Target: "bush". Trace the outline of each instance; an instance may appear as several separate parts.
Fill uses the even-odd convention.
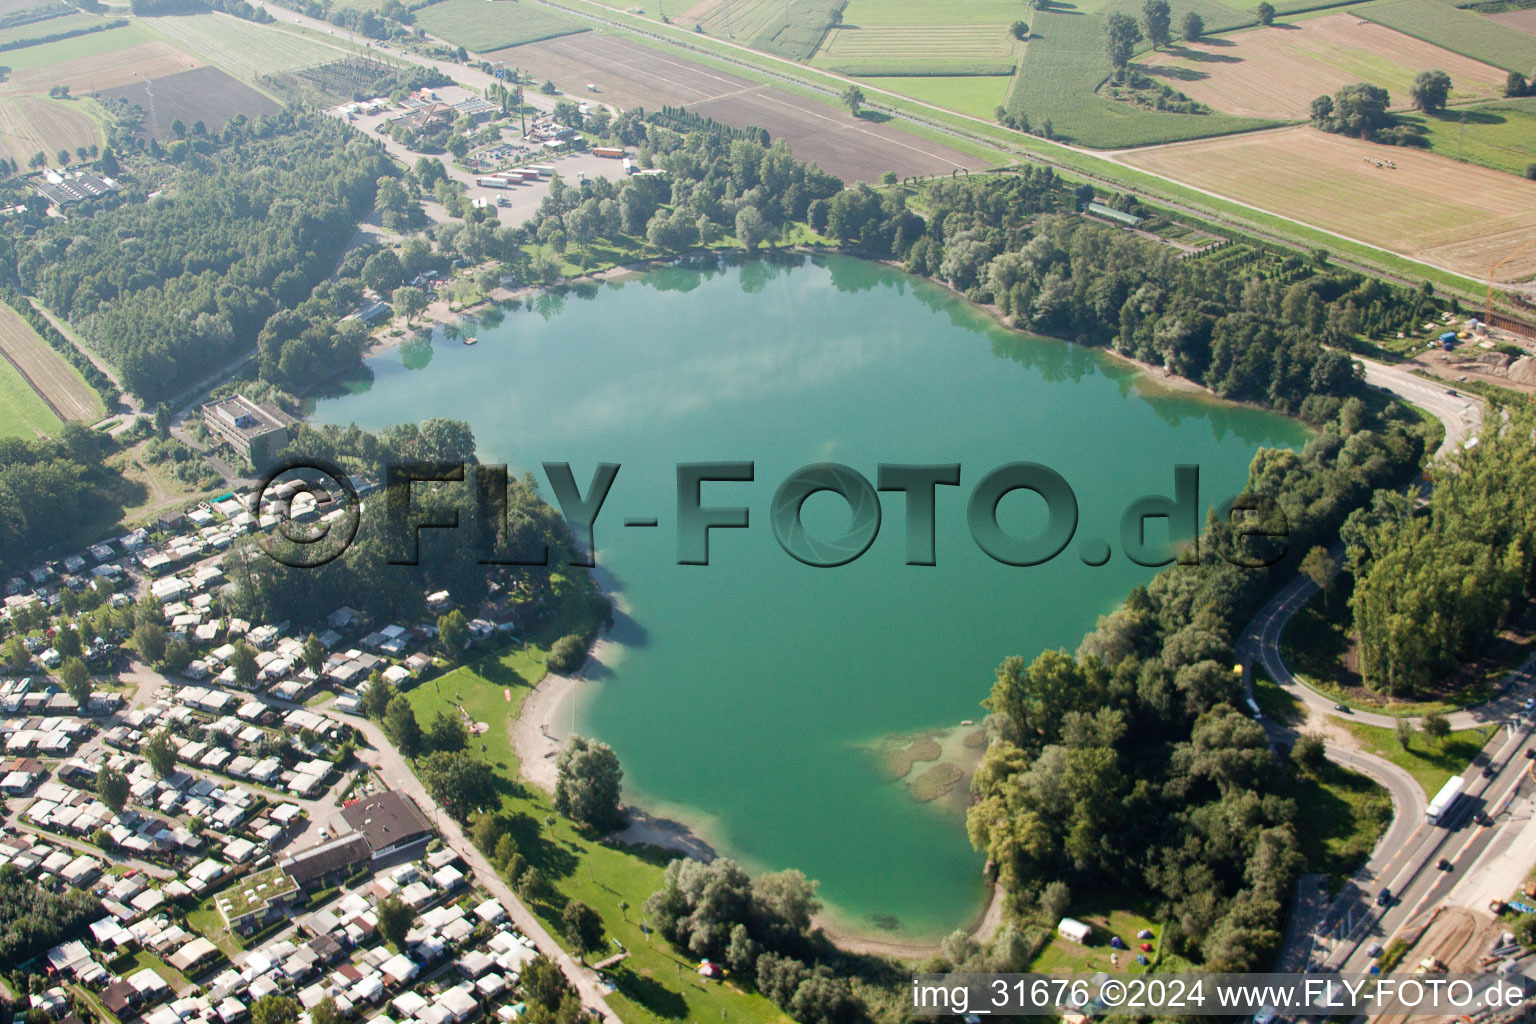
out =
[[[571,633],[562,637],[553,644],[546,660],[547,667],[552,671],[559,673],[567,673],[575,670],[586,660],[586,645],[581,638]]]

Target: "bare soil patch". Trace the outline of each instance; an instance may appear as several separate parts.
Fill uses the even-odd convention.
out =
[[[1431,68],[1446,70],[1453,82],[1453,99],[1500,96],[1506,75],[1504,71],[1346,12],[1294,23],[1250,30],[1178,45],[1152,55],[1140,66],[1196,100],[1228,114],[1270,118],[1300,118],[1309,116],[1311,100],[1320,95],[1333,93],[1346,84],[1368,81],[1388,89],[1395,107],[1408,106],[1408,88],[1416,72]]]
[[[107,95],[117,96],[137,104],[146,113],[139,129],[143,135],[164,141],[173,136],[171,123],[179,119],[189,127],[201,120],[209,131],[218,131],[230,119],[239,113],[254,118],[274,113],[281,109],[277,103],[217,68],[205,66],[104,91]]]
[[[1521,9],[1488,16],[1492,21],[1536,36],[1536,8]]]
[[[825,170],[848,181],[875,181],[888,169],[902,176],[917,174],[946,174],[957,168],[979,168],[981,161],[888,124],[853,118],[848,112],[725,72],[615,36],[582,33],[487,54],[487,59],[529,70],[537,81],[549,79],[573,95],[590,83],[597,86],[602,101],[624,108],[678,105],[728,124],[764,128],[775,138],[786,139],[798,159],[815,161]]]

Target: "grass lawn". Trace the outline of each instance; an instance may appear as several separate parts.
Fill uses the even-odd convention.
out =
[[[209,896],[200,902],[195,909],[187,912],[187,923],[200,934],[211,941],[231,960],[244,949],[237,939],[229,932],[220,913],[214,903],[215,896]]]
[[[997,106],[1005,102],[1013,76],[978,76],[932,77],[915,76],[911,77],[874,77],[867,79],[873,85],[910,96],[916,99],[979,117],[992,117]]]
[[[1335,886],[1341,885],[1366,859],[1392,818],[1391,800],[1384,789],[1365,776],[1328,761],[1320,778],[1316,780],[1290,779],[1280,791],[1281,795],[1291,797],[1304,810],[1306,827],[1297,831],[1301,849],[1306,860],[1306,871],[1329,875]]]
[[[192,981],[172,967],[156,954],[148,950],[141,950],[135,955],[133,971],[145,968],[151,968],[164,979],[179,996],[193,987]]]
[[[431,34],[480,53],[585,31],[590,25],[548,9],[526,4],[488,4],[480,0],[442,0],[417,10],[415,23]]]
[[[1402,119],[1423,125],[1427,129],[1432,151],[1445,156],[1516,174],[1523,174],[1527,166],[1536,162],[1536,97],[1524,97],[1475,106],[1454,108],[1435,115],[1405,114]]]
[[[1151,905],[1143,906],[1140,911],[1117,908],[1110,905],[1116,903],[1135,905],[1135,897],[1128,893],[1097,895],[1087,903],[1074,903],[1068,915],[1091,925],[1094,930],[1088,945],[1081,945],[1055,934],[1028,968],[1031,973],[1143,972],[1148,970],[1135,963],[1140,941],[1150,941],[1155,946],[1152,954],[1143,954],[1156,961],[1162,929],[1150,915]],[[1130,948],[1126,950],[1113,950],[1110,945],[1111,936],[1119,936]],[[1143,929],[1150,929],[1156,937],[1151,940],[1138,940],[1134,937]],[[1119,966],[1111,965],[1110,956],[1118,952]]]
[[[546,873],[558,891],[557,906],[534,906],[553,936],[560,936],[559,910],[570,899],[591,905],[603,918],[607,935],[628,949],[632,955],[613,972],[620,991],[608,999],[625,1020],[647,1019],[652,1015],[674,1020],[749,1022],[783,1021],[785,1016],[765,997],[735,988],[730,982],[707,982],[696,975],[697,960],[673,951],[660,937],[644,935],[641,908],[646,898],[660,887],[667,858],[606,846],[577,832],[567,820],[556,816],[549,797],[535,788],[518,782],[519,762],[511,747],[509,729],[529,692],[544,675],[548,644],[563,633],[575,631],[579,623],[560,621],[524,646],[494,654],[419,686],[406,695],[424,726],[440,711],[451,713],[456,703],[490,729],[481,737],[487,758],[507,783],[502,808],[514,817],[513,833],[523,857]],[[556,577],[557,593],[572,594],[589,586],[585,579]]]
[[[306,706],[317,706],[337,697],[333,691],[326,689],[318,692],[305,701]]]
[[[4,52],[2,63],[13,71],[18,71],[46,67],[66,61],[95,56],[151,41],[157,37],[140,23],[131,23],[124,26],[55,42]]]
[[[1438,741],[1419,731],[1415,732],[1406,751],[1399,742],[1394,730],[1340,719],[1367,751],[1388,760],[1409,772],[1419,783],[1427,798],[1431,798],[1453,775],[1461,774],[1472,761],[1487,740],[1489,734],[1487,729],[1472,729],[1453,732]]]
[[[11,436],[32,439],[41,434],[53,435],[61,425],[61,421],[8,360],[0,359],[0,436]]]

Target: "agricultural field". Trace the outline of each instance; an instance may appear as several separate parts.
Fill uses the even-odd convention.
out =
[[[254,118],[274,113],[281,109],[279,104],[215,67],[205,66],[164,77],[107,90],[104,94],[122,98],[139,106],[145,113],[139,130],[145,135],[163,142],[175,136],[170,125],[178,119],[188,127],[200,121],[211,131],[216,131],[238,113]]]
[[[55,351],[11,307],[0,304],[0,349],[9,364],[13,364],[58,419],[95,422],[105,413],[99,397],[74,367]]]
[[[1530,38],[1490,18],[1457,8],[1445,0],[1380,0],[1352,8],[1352,13],[1450,50],[1506,70],[1529,74],[1535,59]]]
[[[1459,108],[1435,115],[1414,114],[1402,115],[1402,119],[1424,125],[1433,152],[1452,158],[1516,174],[1524,174],[1526,168],[1536,162],[1536,97],[1508,99],[1489,104]]]
[[[1010,112],[1027,116],[1037,131],[1049,119],[1055,137],[1093,148],[1113,148],[1144,145],[1271,127],[1274,121],[1221,114],[1185,114],[1154,111],[1115,101],[1097,92],[1112,70],[1104,49],[1102,20],[1075,10],[1055,9],[1034,12],[1029,19],[1031,31],[1008,104]],[[1214,0],[1195,0],[1174,10],[1177,19],[1183,9],[1193,8],[1201,14],[1210,30],[1242,22],[1244,16]],[[1105,9],[1118,9],[1139,17],[1140,4],[1127,0],[1114,0]]]
[[[846,0],[704,0],[686,10],[677,19],[678,25],[722,38],[733,39],[748,46],[792,60],[805,61],[812,57],[841,14]]]
[[[9,361],[0,356],[0,437],[17,437],[30,439],[40,435],[51,435],[59,428],[61,421]]]
[[[479,53],[515,46],[585,31],[588,26],[579,20],[542,7],[519,3],[487,3],[482,0],[442,0],[416,11],[416,25],[433,35]]]
[[[155,78],[202,66],[202,61],[187,54],[162,39],[150,39],[136,24],[128,27],[7,54],[9,59],[43,50],[52,51],[57,59],[30,69],[14,69],[0,84],[0,94],[46,92],[52,85],[67,85],[78,95],[104,90],[148,78]],[[120,49],[84,55],[67,56],[73,45],[109,39],[125,41]]]
[[[931,104],[989,120],[993,117],[997,106],[1004,103],[1013,80],[1010,75],[994,76],[933,77],[921,76],[891,77],[864,77],[870,84]]]
[[[25,41],[62,33],[86,30],[94,26],[104,24],[112,19],[79,12],[0,29],[0,45],[21,43]]]
[[[798,159],[816,161],[823,169],[848,181],[877,181],[886,170],[902,176],[917,174],[947,174],[957,167],[975,169],[982,165],[976,158],[900,129],[894,124],[850,117],[849,112],[800,95],[693,62],[675,52],[654,50],[625,36],[592,33],[549,40],[487,55],[489,59],[515,64],[540,80],[549,79],[573,89],[587,83],[598,85],[603,102],[625,109],[640,105],[650,110],[674,103],[726,123],[758,126],[788,143]]]
[[[1513,252],[1536,231],[1536,203],[1531,202],[1531,184],[1515,177],[1411,148],[1382,146],[1300,126],[1259,134],[1179,144],[1119,154],[1121,162],[1283,216],[1417,259],[1478,280],[1486,276],[1491,264]],[[1499,281],[1521,281],[1536,274],[1535,248],[1500,269]],[[1391,160],[1396,169],[1376,165]]]
[[[1526,9],[1504,12],[1487,16],[1489,20],[1536,36],[1536,8],[1526,8]]]
[[[152,19],[154,28],[182,48],[246,81],[255,82],[265,75],[297,70],[333,61],[350,50],[339,44],[333,46],[287,29],[260,25],[219,13],[162,16]]]
[[[154,33],[138,22],[119,27],[45,44],[34,45],[0,54],[0,63],[12,70],[6,81],[16,79],[18,72],[41,71],[41,81],[52,83],[52,69],[78,61],[92,59],[156,39]]]
[[[1396,107],[1407,106],[1409,88],[1416,73],[1433,68],[1445,71],[1453,82],[1451,102],[1500,96],[1507,74],[1502,70],[1347,13],[1335,14],[1178,44],[1162,52],[1146,54],[1135,66],[1200,102],[1228,114],[1273,118],[1307,118],[1311,101],[1319,95],[1333,93],[1346,84],[1366,81],[1387,89]]]
[[[849,0],[843,11],[842,24],[861,27],[926,25],[955,26],[997,25],[1006,29],[1012,22],[1022,19],[1028,21],[1034,9],[1026,0],[953,0],[947,3],[937,4],[922,0]]]
[[[23,165],[39,150],[48,155],[50,164],[55,162],[54,155],[60,149],[74,151],[77,147],[102,143],[103,137],[97,122],[80,109],[85,101],[63,101],[34,96],[0,97],[0,156],[16,160]]]
[[[813,59],[813,65],[849,75],[986,75],[1011,74],[1016,63],[1015,42],[1006,26],[910,26],[846,27],[832,29]]]

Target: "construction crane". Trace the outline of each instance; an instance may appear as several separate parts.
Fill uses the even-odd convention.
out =
[[[1485,311],[1484,322],[1489,323],[1491,315],[1491,306],[1494,274],[1499,268],[1513,260],[1528,249],[1536,245],[1535,237],[1507,256],[1491,265],[1488,275],[1485,299]]]

